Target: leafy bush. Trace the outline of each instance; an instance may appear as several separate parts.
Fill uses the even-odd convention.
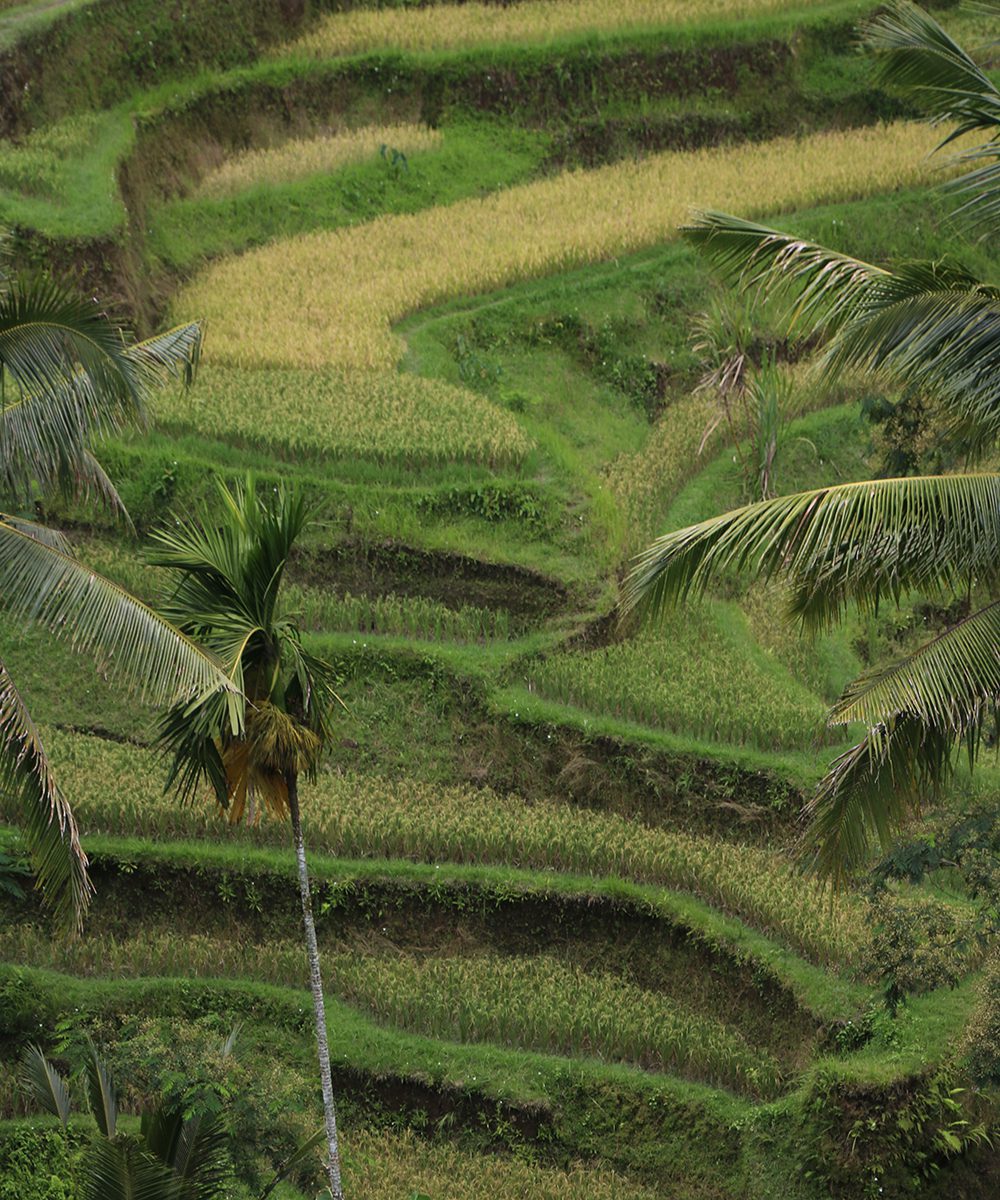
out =
[[[75,1189],[72,1183],[78,1147],[59,1130],[40,1123],[19,1123],[4,1126],[0,1135],[0,1200],[75,1200]]]
[[[970,918],[937,901],[922,899],[903,900],[887,895],[879,895],[870,905],[870,935],[864,946],[861,963],[862,970],[883,988],[887,1004],[893,1012],[906,995],[929,991],[942,986],[955,987],[969,967],[974,947],[973,924]]]
[[[972,1078],[979,1083],[994,1085],[1000,1084],[1000,955],[995,954],[989,964],[980,983],[978,1003],[970,1019],[963,1038],[961,1049],[963,1060],[967,1063]]]
[[[941,1069],[884,1083],[870,1083],[844,1077],[833,1067],[818,1072],[811,1082],[803,1108],[803,1159],[809,1176],[825,1185],[825,1194],[844,1200],[886,1200],[920,1194],[946,1161],[988,1140],[988,1131],[973,1109],[972,1097],[957,1086],[952,1073]]]

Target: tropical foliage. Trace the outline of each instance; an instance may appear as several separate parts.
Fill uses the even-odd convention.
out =
[[[145,422],[149,393],[177,375],[191,376],[202,340],[198,326],[188,324],[143,342],[129,342],[92,301],[82,300],[50,281],[7,278],[0,287],[0,499],[7,511],[0,515],[0,590],[5,610],[17,619],[38,621],[55,636],[67,637],[77,651],[101,657],[115,683],[152,702],[184,702],[211,694],[218,697],[224,719],[239,724],[238,699],[217,662],[138,599],[76,560],[65,537],[21,515],[54,494],[94,498],[122,514],[118,494],[91,449],[95,438]],[[0,661],[0,786],[13,799],[16,820],[24,829],[38,884],[61,917],[79,925],[90,893],[86,864],[73,813],[58,785],[44,747],[15,681]]]
[[[744,508],[661,537],[640,556],[626,586],[624,606],[643,608],[654,617],[728,570],[791,581],[791,612],[809,626],[821,627],[841,617],[851,603],[869,611],[912,590],[952,595],[996,588],[1000,476],[987,473],[884,480],[821,489]],[[948,419],[947,434],[968,454],[993,445],[1000,423],[1000,291],[951,262],[913,262],[886,269],[735,217],[707,212],[686,234],[715,265],[750,288],[789,298],[792,324],[827,341],[824,360],[827,371],[867,371],[907,393],[931,397]],[[947,778],[960,744],[974,761],[1000,695],[1000,616],[992,601],[903,659],[869,672],[850,686],[832,712],[834,723],[864,722],[866,736],[836,761],[811,802],[810,861],[835,879],[864,856],[873,831],[885,843],[891,830]],[[971,133],[987,139],[959,154],[964,173],[948,185],[962,198],[959,215],[995,231],[1000,225],[1000,91],[928,14],[906,0],[898,0],[867,26],[866,37],[886,82],[903,86],[925,106],[933,120],[953,125],[942,146]]]
[[[222,1098],[210,1088],[194,1103],[166,1097],[142,1113],[137,1134],[121,1128],[119,1096],[109,1069],[91,1042],[80,1079],[96,1130],[83,1154],[78,1171],[77,1193],[82,1200],[218,1200],[229,1192],[232,1166]],[[72,1112],[71,1085],[36,1044],[23,1052],[21,1076],[23,1091],[36,1105],[58,1119],[64,1130],[68,1130]],[[314,1138],[299,1148],[261,1194],[261,1200],[312,1150],[319,1138]],[[234,1029],[219,1051],[223,1060],[231,1054],[237,1033]]]

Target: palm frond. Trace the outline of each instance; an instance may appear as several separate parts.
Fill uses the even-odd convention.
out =
[[[931,591],[965,588],[973,575],[988,584],[1000,578],[1000,475],[986,473],[883,480],[828,487],[753,504],[660,537],[638,556],[624,584],[621,606],[624,613],[637,608],[654,618],[690,594],[703,592],[712,579],[730,568],[764,580],[782,576],[792,584],[792,611],[809,625],[822,626],[836,620],[851,602],[873,611],[883,598],[897,599],[909,588]]]
[[[67,1129],[71,1108],[70,1097],[66,1083],[46,1057],[40,1047],[34,1045],[27,1048],[22,1057],[19,1080],[23,1089],[39,1107],[59,1119],[64,1129]]]
[[[181,1182],[181,1194],[184,1200],[216,1200],[230,1175],[229,1138],[224,1122],[217,1116],[193,1116],[184,1122],[176,1151],[170,1164]]]
[[[862,28],[862,43],[876,55],[876,75],[880,82],[900,87],[911,93],[935,121],[955,123],[956,128],[945,141],[950,141],[971,132],[1000,130],[1000,93],[990,79],[928,12],[908,0],[891,1]]]
[[[908,0],[894,0],[865,26],[864,41],[876,55],[876,71],[882,82],[904,88],[936,123],[950,123],[954,126],[940,144],[940,149],[969,134],[987,134],[985,142],[961,152],[952,160],[971,169],[945,185],[948,189],[968,197],[956,213],[976,226],[994,222],[1000,214],[1000,92],[989,77],[928,13]],[[1000,19],[1000,9],[988,9]]]
[[[838,758],[803,811],[809,826],[798,855],[805,868],[831,881],[835,889],[843,885],[849,869],[865,861],[873,836],[886,848],[894,830],[917,811],[922,801],[936,793],[951,771],[954,736],[911,715],[901,715],[870,730],[862,740]]]
[[[314,1150],[325,1143],[326,1137],[326,1132],[324,1128],[320,1128],[316,1133],[299,1145],[293,1153],[282,1164],[256,1200],[266,1200],[283,1181],[299,1166],[308,1160]]]
[[[828,355],[828,368],[832,371],[853,367],[936,398],[947,414],[951,423],[950,436],[967,451],[980,451],[994,441],[1000,429],[1000,292],[977,285],[962,289],[932,290],[872,306],[842,329]]]
[[[197,325],[187,324],[135,344],[105,318],[95,303],[83,300],[53,282],[17,281],[0,296],[0,494],[21,499],[36,485],[63,490],[94,482],[93,464],[85,456],[92,438],[145,423],[148,394],[171,378],[190,377],[200,353],[201,332]]]
[[[98,1137],[92,1141],[82,1160],[80,1187],[80,1200],[182,1200],[181,1182],[175,1174],[127,1138],[110,1139]]]
[[[84,1071],[90,1109],[100,1132],[106,1138],[111,1139],[115,1137],[117,1131],[118,1109],[117,1096],[110,1073],[101,1059],[94,1045],[91,1041]]]
[[[40,622],[57,635],[68,638],[79,652],[102,652],[114,677],[142,698],[165,704],[224,692],[238,726],[241,712],[237,691],[219,661],[125,589],[58,550],[8,525],[0,522],[0,595],[6,610]]]
[[[15,515],[0,512],[0,522],[8,525],[20,532],[35,539],[40,542],[69,556],[73,557],[73,548],[71,543],[61,531],[31,520]]]
[[[223,1121],[216,1115],[186,1114],[181,1106],[162,1103],[141,1118],[140,1139],[144,1148],[178,1178],[180,1200],[217,1200],[230,1173],[229,1138]]]
[[[80,928],[92,891],[87,872],[87,859],[80,843],[78,829],[71,808],[59,789],[38,732],[5,665],[0,662],[0,785],[18,816],[31,859],[37,885],[58,920],[76,929]]]
[[[1000,600],[966,617],[906,657],[883,668],[863,675],[851,683],[832,711],[831,721],[842,725],[859,720],[872,727],[904,713],[959,738],[980,723],[985,712],[992,712],[1000,698]]]
[[[692,224],[681,229],[684,236],[723,277],[744,288],[790,304],[789,322],[792,327],[806,323],[803,333],[830,332],[870,298],[873,284],[890,279],[890,272],[869,263],[745,219],[713,211],[697,212]]]

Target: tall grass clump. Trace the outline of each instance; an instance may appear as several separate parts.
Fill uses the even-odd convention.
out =
[[[937,136],[923,124],[900,124],[777,139],[767,143],[659,154],[590,171],[574,171],[493,194],[402,216],[383,216],[365,224],[290,238],[212,265],[175,297],[175,313],[198,313],[212,325],[209,360],[254,367],[340,367],[387,373],[396,367],[404,348],[390,326],[406,314],[453,295],[488,290],[632,251],[673,238],[694,204],[752,215],[836,199],[858,198],[927,180],[936,169],[924,161]],[[277,397],[267,422],[280,425],[287,402]],[[316,431],[331,413],[325,404],[311,418]],[[294,421],[309,417],[301,403],[292,414]],[[241,429],[252,430],[253,420],[240,422]],[[235,401],[235,417],[245,409]]]

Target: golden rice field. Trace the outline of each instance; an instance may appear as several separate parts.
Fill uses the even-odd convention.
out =
[[[313,452],[336,458],[359,457],[416,466],[466,460],[496,467],[520,463],[533,444],[511,413],[470,391],[443,382],[390,371],[375,373],[329,369],[308,371],[293,369],[247,370],[213,364],[202,372],[194,387],[161,393],[156,400],[156,416],[160,426],[195,430],[204,436],[225,438],[254,446],[277,446],[289,452]],[[213,323],[208,330],[208,353],[219,342]],[[283,328],[285,318],[278,309],[274,319]]]
[[[776,852],[644,825],[616,815],[463,787],[439,788],[413,781],[347,774],[327,774],[303,791],[303,819],[311,850],[351,858],[403,858],[418,861],[502,865],[626,879],[688,892],[819,962],[842,965],[854,961],[865,932],[865,905],[847,893],[832,908],[828,897]],[[258,844],[288,845],[287,829],[271,822],[232,829],[219,816],[211,803],[186,807],[162,793],[163,764],[147,749],[54,730],[45,732],[46,744],[84,832],[155,839],[201,838]],[[0,797],[0,820],[11,820],[14,814]]]
[[[385,126],[365,126],[302,139],[294,139],[272,147],[253,149],[233,156],[203,177],[194,193],[196,197],[218,199],[230,197],[255,186],[282,184],[316,174],[332,172],[346,166],[377,158],[383,148],[388,151],[397,150],[407,155],[438,148],[443,140],[442,132],[412,123],[403,123]]]
[[[540,43],[572,35],[617,34],[639,30],[737,20],[802,8],[801,0],[621,0],[620,4],[603,0],[526,0],[508,7],[485,3],[440,4],[417,8],[362,9],[328,15],[317,28],[280,52],[325,58],[383,50],[418,52],[456,50],[479,45]]]
[[[454,295],[498,289],[513,282],[628,253],[673,238],[693,206],[727,209],[748,216],[835,200],[845,200],[927,181],[937,169],[924,159],[936,143],[937,132],[919,123],[898,124],[687,152],[670,152],[589,171],[575,171],[487,196],[403,216],[385,216],[359,226],[315,233],[275,243],[211,266],[178,295],[173,309],[177,317],[199,316],[210,323],[207,359],[244,367],[338,367],[385,374],[393,370],[403,353],[403,341],[391,331],[393,323],[412,311]],[[317,430],[330,424],[325,410],[312,415]],[[294,408],[291,420],[302,419],[301,407]]]
[[[783,666],[761,653],[736,606],[714,603],[665,614],[660,628],[597,650],[554,654],[532,665],[526,681],[530,689],[548,699],[603,714],[702,739],[770,750],[806,749],[828,740],[825,703],[790,676]]]

